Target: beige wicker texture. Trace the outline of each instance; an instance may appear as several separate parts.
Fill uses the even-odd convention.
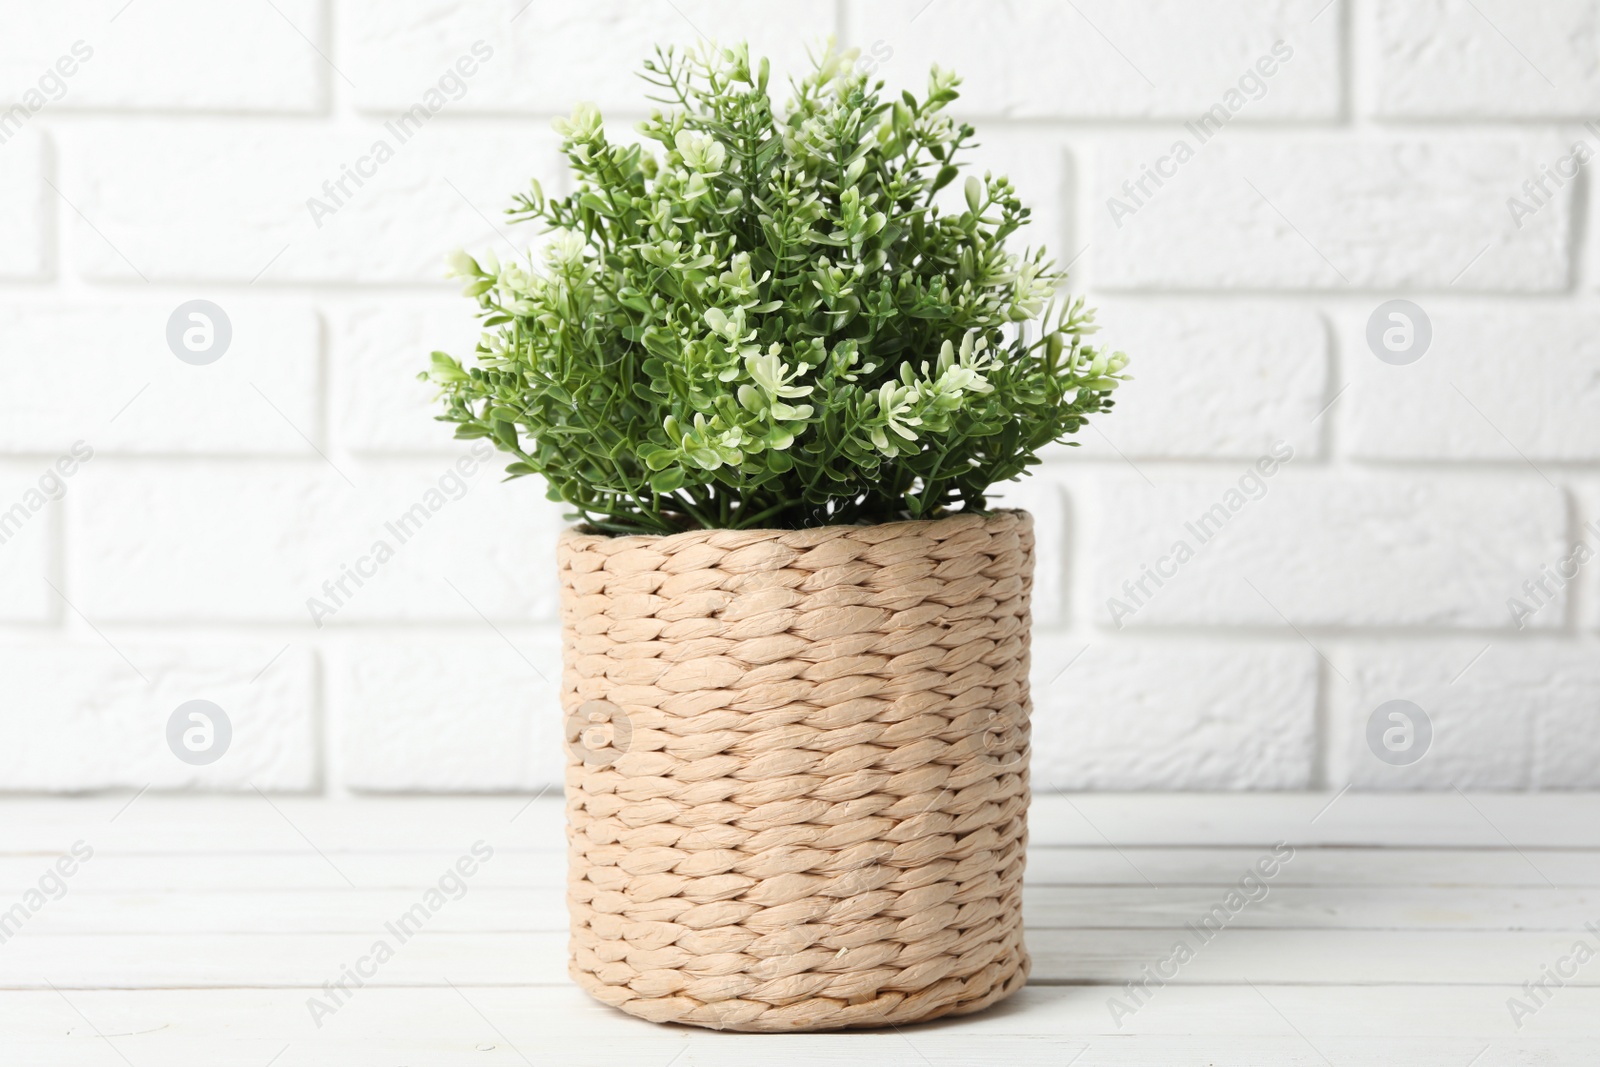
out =
[[[1020,989],[1029,971],[1020,912],[1028,791],[1030,597],[1033,555],[1032,519],[1021,511],[918,522],[794,531],[699,531],[669,536],[606,537],[568,530],[559,547],[564,639],[571,974],[594,997],[648,1020],[748,1031],[794,1031],[903,1024],[982,1009]]]

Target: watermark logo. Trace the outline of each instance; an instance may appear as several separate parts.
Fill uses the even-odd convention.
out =
[[[1379,305],[1370,315],[1366,327],[1366,337],[1369,348],[1380,361],[1395,366],[1409,365],[1421,359],[1430,346],[1432,337],[1431,320],[1422,308],[1409,300],[1393,299]]]
[[[1595,150],[1588,141],[1580,140],[1573,143],[1567,155],[1559,157],[1553,166],[1541,162],[1538,174],[1522,183],[1521,190],[1526,199],[1515,196],[1508,197],[1506,204],[1510,217],[1516,229],[1523,228],[1525,220],[1537,214],[1557,199],[1557,191],[1576,178],[1585,165],[1595,156]],[[1590,119],[1584,126],[1592,133],[1600,134],[1600,125]]]
[[[68,53],[62,55],[36,79],[35,84],[21,93],[19,102],[0,113],[0,146],[14,137],[29,120],[49,104],[60,100],[66,96],[69,88],[67,80],[77,73],[81,65],[93,57],[95,50],[82,39],[72,44]]]
[[[1385,702],[1375,709],[1369,718],[1366,730],[1367,745],[1374,756],[1384,763],[1394,766],[1408,766],[1417,762],[1425,756],[1431,746],[1433,735],[1431,721],[1425,711],[1415,703],[1407,700],[1398,699]]]
[[[197,699],[185,702],[173,711],[167,722],[166,735],[169,748],[178,759],[190,765],[203,766],[217,762],[225,755],[231,745],[232,735],[231,721],[223,708],[210,701]]]
[[[1109,597],[1105,603],[1111,622],[1119,629],[1148,605],[1167,583],[1177,578],[1181,570],[1238,514],[1250,503],[1264,498],[1269,492],[1268,480],[1294,458],[1294,448],[1286,442],[1278,441],[1269,452],[1258,459],[1219,500],[1184,525],[1186,535],[1175,540],[1167,553],[1156,559],[1154,565],[1142,564],[1140,576],[1125,580],[1121,587],[1122,597]]]
[[[374,539],[367,552],[355,559],[355,564],[341,564],[340,575],[322,582],[322,596],[307,597],[306,607],[315,626],[319,629],[348,604],[364,585],[379,574],[381,568],[398,554],[399,550],[415,537],[430,520],[450,503],[462,499],[468,491],[470,481],[493,455],[493,448],[480,439],[469,448],[470,454],[459,459],[425,491],[419,500],[384,525],[384,535]]]
[[[1026,762],[1027,734],[1010,715],[991,709],[986,729],[983,735],[985,752],[998,760],[998,770],[1005,772],[1019,769]]]
[[[1586,938],[1577,938],[1567,952],[1542,968],[1538,977],[1523,983],[1520,996],[1513,995],[1507,999],[1506,1005],[1516,1030],[1520,1031],[1528,1018],[1537,1014],[1552,998],[1555,992],[1578,978],[1580,969],[1600,953],[1595,944]],[[1584,924],[1584,930],[1600,943],[1600,928],[1593,920]]]
[[[1268,81],[1294,56],[1294,48],[1280,39],[1250,67],[1222,95],[1220,100],[1193,120],[1185,122],[1185,128],[1195,141],[1181,137],[1174,141],[1168,152],[1148,164],[1141,164],[1139,176],[1124,181],[1121,187],[1122,197],[1112,196],[1107,199],[1106,207],[1112,221],[1120,230],[1124,218],[1134,215],[1150,202],[1167,181],[1176,177],[1181,167],[1196,156],[1198,149],[1214,137],[1251,102],[1261,100],[1269,91]]]
[[[1135,1014],[1150,1002],[1156,991],[1176,979],[1184,966],[1191,961],[1249,907],[1265,900],[1270,895],[1271,881],[1295,856],[1294,847],[1281,841],[1248,868],[1241,879],[1215,904],[1197,919],[1184,925],[1184,933],[1178,936],[1166,953],[1141,968],[1141,976],[1126,983],[1120,996],[1114,995],[1107,999],[1106,1005],[1113,1021],[1120,1030],[1124,1019]]]
[[[481,39],[472,44],[469,54],[462,55],[425,90],[418,101],[383,125],[388,137],[378,137],[354,163],[341,163],[340,174],[322,183],[321,196],[308,197],[306,204],[311,219],[317,229],[322,227],[325,219],[337,214],[379,170],[396,156],[398,147],[403,146],[450,103],[462,99],[469,90],[468,82],[494,54],[493,48]]]
[[[881,66],[893,57],[895,51],[882,38],[874,41],[868,50],[861,51],[854,65],[855,72],[869,77],[876,72]]]
[[[367,952],[351,964],[342,965],[336,977],[324,983],[320,993],[307,998],[306,1007],[316,1028],[322,1028],[326,1020],[348,1004],[355,992],[376,976],[384,965],[450,903],[462,899],[470,889],[469,881],[494,855],[494,848],[480,839],[451,866],[446,868],[418,900],[383,927],[384,933],[376,938]]]
[[[208,300],[196,299],[185,302],[174,309],[167,321],[166,336],[169,348],[177,358],[192,365],[201,366],[216,362],[225,354],[231,343],[231,321],[221,307]]]
[[[1586,537],[1574,543],[1568,555],[1551,564],[1544,564],[1536,577],[1525,580],[1521,586],[1527,600],[1516,597],[1507,598],[1507,608],[1518,630],[1525,629],[1532,618],[1549,605],[1560,602],[1562,591],[1578,577],[1582,570],[1597,554]],[[1591,519],[1583,528],[1586,534],[1594,535],[1600,545],[1600,522]]]
[[[49,904],[65,897],[70,889],[68,881],[94,854],[94,849],[81,839],[74,843],[69,852],[61,855],[44,872],[11,906],[0,911],[0,945],[5,944],[25,926],[29,920]]]
[[[82,440],[74,443],[68,454],[62,455],[38,477],[35,485],[25,490],[20,499],[0,510],[0,546],[10,541],[28,521],[51,501],[61,499],[67,491],[67,481],[81,465],[94,457],[94,449]]]
[[[608,701],[596,699],[585,702],[565,719],[564,735],[568,749],[578,760],[591,767],[605,767],[614,764],[630,750],[633,730],[630,718],[622,709]]]

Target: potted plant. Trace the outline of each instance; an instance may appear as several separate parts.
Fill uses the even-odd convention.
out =
[[[1019,989],[1027,974],[1020,901],[1028,800],[1030,516],[987,506],[990,486],[1023,475],[1041,450],[1109,407],[1127,357],[1091,346],[1092,311],[1055,297],[1061,278],[1042,250],[1015,254],[1005,244],[1030,216],[1005,177],[966,177],[953,211],[934,202],[957,179],[974,130],[946,116],[959,80],[934,67],[925,96],[888,99],[831,46],[775,110],[767,65],[742,48],[658,52],[643,71],[666,105],[638,127],[657,150],[609,140],[593,105],[555,123],[576,180],[571,195],[548,199],[536,183],[509,212],[547,227],[543,269],[457,253],[452,259],[487,327],[470,366],[436,351],[431,372],[458,438],[486,438],[513,456],[509,476],[541,475],[581,522],[560,540],[570,862],[571,976],[596,998],[647,1019],[759,1032],[902,1024],[980,1009]]]

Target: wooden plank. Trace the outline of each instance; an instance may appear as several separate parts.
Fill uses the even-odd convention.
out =
[[[1373,794],[1352,792],[1341,794],[1041,794],[1036,796],[1029,826],[1034,845],[1085,846],[1262,847],[1282,840],[1298,846],[1505,848],[1600,848],[1600,794]],[[560,847],[563,817],[560,799],[510,796],[445,798],[417,797],[329,801],[295,796],[265,798],[252,793],[242,796],[166,797],[101,796],[66,800],[25,798],[0,801],[0,852],[46,854],[64,849],[76,840],[123,851],[296,851],[302,849],[377,851],[463,849],[480,838],[498,847]]]
[[[388,852],[464,850],[480,838],[499,848],[561,849],[564,839],[564,809],[558,796],[420,797],[338,800],[293,796],[242,795],[156,796],[101,796],[67,799],[0,799],[0,854],[56,854],[81,839],[96,849],[129,852],[310,852],[371,851]]]
[[[1036,795],[1030,814],[1030,841],[1037,845],[1251,846],[1285,841],[1296,846],[1478,847],[1561,848],[1600,848],[1600,793],[1486,794],[1379,794],[1348,791],[1341,794],[1128,794]]]
[[[1314,888],[1266,884],[1264,897],[1233,910],[1219,887],[1028,887],[1025,894],[1025,921],[1028,929],[1115,928],[1181,929],[1208,916],[1212,926],[1233,929],[1472,930],[1582,931],[1589,922],[1600,928],[1600,892],[1521,887],[1498,889],[1458,888]]]
[[[402,941],[379,925],[368,932],[322,934],[224,934],[38,935],[26,930],[7,941],[0,952],[0,988],[35,988],[124,989],[206,987],[320,987],[372,955],[380,938],[387,943],[394,956],[376,970],[368,985],[445,985],[447,980],[462,984],[497,985],[552,985],[566,982],[566,932],[423,932]]]
[[[1550,883],[1569,889],[1600,887],[1600,850],[1531,850],[1520,856],[1510,849],[1444,849],[1301,847],[1271,880],[1274,886],[1358,887],[1507,886],[1549,887]],[[1259,849],[1234,848],[1080,847],[1030,847],[1026,875],[1029,885],[1221,886],[1235,884],[1265,854]]]
[[[1528,888],[1316,888],[1270,885],[1266,896],[1233,912],[1226,910],[1221,887],[1029,886],[1025,894],[1025,921],[1030,929],[1181,929],[1208,916],[1228,929],[1509,930],[1581,932],[1587,922],[1600,929],[1600,892]],[[331,891],[75,894],[51,902],[28,920],[26,934],[227,933],[375,933],[420,902],[420,889],[337,889]],[[428,921],[434,932],[565,931],[567,918],[563,886],[507,889],[485,887],[472,880],[458,896],[451,885],[443,906]]]
[[[517,1063],[604,1065],[747,1065],[751,1062],[896,1065],[1021,1064],[1154,1064],[1258,1064],[1365,1065],[1491,1065],[1590,1062],[1600,990],[1565,989],[1518,1032],[1503,1007],[1505,989],[1257,986],[1166,988],[1141,1011],[1114,1022],[1104,1005],[1104,989],[1032,988],[980,1015],[878,1033],[780,1036],[730,1034],[650,1025],[594,1003],[571,986],[555,989],[363,989],[319,1028],[310,1021],[304,990],[67,992],[70,1004],[51,991],[0,994],[8,1059],[34,1067],[119,1062],[89,1022],[136,1066],[211,1067],[219,1063],[264,1064],[281,1053],[275,1067],[336,1063],[343,1067]]]
[[[1034,820],[1032,849],[1026,903],[1035,985],[984,1016],[881,1034],[760,1037],[653,1027],[592,1003],[566,981],[560,804],[503,797],[328,802],[144,797],[111,822],[110,799],[0,801],[0,888],[33,885],[74,828],[98,825],[97,854],[19,934],[0,945],[0,1061],[44,1065],[118,1061],[80,1009],[138,1066],[234,1063],[300,1064],[610,1063],[745,1064],[756,1058],[827,1063],[940,1064],[1427,1064],[1589,1062],[1600,1012],[1599,961],[1584,968],[1517,1030],[1505,1002],[1571,948],[1584,922],[1600,921],[1600,850],[1580,826],[1588,800],[1568,796],[1555,816],[1546,798],[1342,797],[1315,822],[1293,858],[1270,882],[1270,891],[1206,944],[1181,927],[1218,902],[1308,801],[1329,798],[1041,798]],[[449,902],[404,944],[385,927],[477,839],[497,847],[461,899]],[[316,1028],[305,1001],[382,939],[396,949],[345,1008]],[[1112,1006],[1132,995],[1120,987],[1171,956],[1176,938],[1186,937],[1194,954],[1131,1015]]]
[[[29,919],[23,936],[110,934],[202,934],[341,933],[383,935],[384,923],[396,921],[420,902],[418,890],[343,890],[260,893],[245,891],[186,894],[121,894],[71,895],[50,904]],[[426,920],[430,932],[564,932],[568,927],[563,888],[497,889],[473,885],[459,898],[445,896],[443,906]]]
[[[252,890],[269,892],[348,889],[351,882],[363,889],[420,889],[434,883],[461,855],[457,852],[364,853],[330,852],[326,858],[304,850],[290,853],[181,853],[125,854],[100,850],[70,878],[72,894],[87,894],[166,891],[184,893]],[[560,887],[565,884],[565,852],[499,849],[473,878],[473,884],[507,889]],[[54,860],[48,856],[0,856],[0,900],[13,899],[36,884]]]
[[[326,859],[304,848],[293,852],[199,853],[126,853],[104,848],[72,878],[73,893],[146,891],[293,890],[348,888],[339,871],[362,889],[402,889],[426,887],[460,856],[458,851],[440,850],[393,853],[334,851]],[[1540,872],[1562,889],[1600,888],[1600,850],[1536,850],[1522,857],[1507,849],[1301,848],[1273,879],[1274,886],[1367,887],[1487,886],[1550,888]],[[1158,887],[1224,886],[1236,883],[1263,854],[1258,848],[1121,848],[1095,847],[1036,847],[1029,850],[1027,879],[1030,886],[1072,885],[1147,886],[1146,877]],[[499,888],[546,888],[565,884],[565,850],[500,848],[474,879],[474,884]],[[54,855],[0,856],[0,900],[13,898],[34,885],[53,862]]]
[[[1474,1036],[1499,1041],[1521,1034],[1536,1037],[1593,1037],[1600,1011],[1600,989],[1575,987],[1559,990],[1519,1031],[1504,1007],[1507,987],[1302,985],[1248,984],[1168,987],[1159,991],[1143,1010],[1114,1019],[1104,1004],[1111,991],[1102,987],[1029,986],[998,1007],[975,1015],[907,1028],[909,1033],[934,1036],[960,1030],[986,1035],[1114,1037],[1276,1035],[1285,1033],[1284,1015],[1309,1036],[1396,1037],[1409,1035]],[[153,1033],[189,1028],[195,1037],[280,1025],[287,1039],[308,1015],[305,989],[179,989],[161,990],[66,991],[71,1002],[111,1036],[142,1030]],[[683,1038],[703,1031],[655,1026],[596,1002],[569,983],[553,987],[484,987],[457,983],[473,1003],[515,1038],[519,1032],[557,1036],[607,1027],[610,1036]],[[333,1034],[370,1024],[380,1028],[413,1026],[419,1018],[451,1014],[449,1003],[464,1004],[457,992],[443,985],[429,988],[369,987],[355,992],[348,1005],[326,1021],[322,1031]],[[0,1011],[8,1021],[7,1037],[41,1040],[86,1024],[61,997],[47,990],[0,992]]]
[[[1026,941],[1035,962],[1031,980],[1119,985],[1145,976],[1145,969],[1172,971],[1160,963],[1175,958],[1181,941],[1194,955],[1178,969],[1173,983],[1440,984],[1502,984],[1515,986],[1539,978],[1542,968],[1570,953],[1578,935],[1568,932],[1279,930],[1228,929],[1204,945],[1194,935],[1165,930],[1030,930]],[[1579,971],[1569,985],[1600,986],[1599,963]],[[1585,935],[1591,946],[1597,943],[1593,935]]]
[[[213,1067],[220,1062],[288,1067],[380,1067],[425,1062],[431,1067],[538,1064],[619,1067],[660,1064],[672,1067],[748,1067],[752,1062],[848,1067],[869,1063],[883,1067],[1138,1067],[1217,1067],[1329,1067],[1444,1067],[1590,1063],[1591,1042],[1581,1038],[1548,1041],[1513,1039],[1497,1044],[1454,1037],[1357,1039],[1330,1037],[1311,1042],[1293,1033],[1272,1037],[1151,1037],[1132,1042],[1104,1039],[1098,1044],[1076,1037],[977,1036],[962,1032],[925,1036],[915,1028],[868,1034],[751,1035],[668,1029],[650,1038],[615,1039],[593,1034],[561,1040],[504,1037],[505,1029],[472,1017],[436,1022],[441,1033],[418,1031],[417,1025],[365,1034],[358,1040],[339,1035],[292,1042],[227,1038],[197,1047],[172,1042],[137,1044],[127,1038],[116,1043],[135,1050],[128,1059],[135,1064],[150,1062],[150,1049],[161,1048],[161,1067]],[[30,1067],[82,1067],[87,1063],[118,1064],[110,1049],[84,1047],[92,1037],[73,1048],[30,1042],[17,1044],[15,1054]]]
[[[1305,982],[1311,984],[1519,984],[1538,977],[1543,967],[1569,952],[1577,935],[1563,932],[1457,931],[1270,930],[1230,928],[1194,952],[1194,958],[1178,970],[1175,983]],[[123,988],[320,986],[370,953],[385,932],[381,926],[363,933],[43,935],[23,931],[0,950],[0,988]],[[434,985],[449,981],[489,985],[551,985],[565,981],[565,932],[436,932],[428,928],[401,945],[388,935],[395,954],[368,983],[375,985]],[[1122,984],[1171,956],[1180,933],[1159,929],[1129,930],[1033,930],[1027,935],[1037,982]],[[1600,965],[1582,969],[1568,985],[1600,986]]]

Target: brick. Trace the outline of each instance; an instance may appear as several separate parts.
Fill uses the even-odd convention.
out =
[[[479,41],[491,53],[472,78],[459,106],[465,112],[569,114],[579,100],[593,101],[603,109],[644,116],[654,105],[645,95],[656,92],[636,76],[656,45],[695,46],[703,34],[724,43],[748,40],[752,55],[772,58],[774,96],[786,92],[785,72],[804,70],[807,44],[814,46],[834,30],[832,5],[750,5],[727,0],[677,0],[672,4],[643,4],[619,0],[603,0],[577,5],[556,0],[455,0],[443,4],[426,0],[355,0],[338,5],[338,37],[348,58],[358,108],[382,113],[409,107]]]
[[[537,176],[552,193],[560,188],[555,137],[540,124],[453,125],[436,115],[404,140],[380,123],[343,130],[277,124],[128,122],[76,126],[62,135],[66,192],[94,226],[75,219],[69,230],[72,254],[84,277],[99,280],[204,280],[270,283],[320,281],[439,282],[448,250],[496,244],[503,256],[534,241],[533,229],[494,221],[513,196]],[[343,167],[371,170],[358,188]],[[394,153],[378,165],[380,141]],[[343,179],[346,196],[323,184]]]
[[[33,462],[19,461],[0,464],[0,622],[45,621],[58,618],[63,609],[58,595],[50,589],[47,579],[61,585],[53,563],[59,538],[60,498],[74,489],[74,478],[63,479],[53,460]],[[75,475],[82,470],[67,463]]]
[[[965,78],[960,109],[981,114],[1039,118],[1189,117],[1214,105],[1281,39],[1292,54],[1269,78],[1247,82],[1240,115],[1252,118],[1332,116],[1339,111],[1340,84],[1337,8],[1309,21],[1314,10],[1280,0],[1234,0],[1201,6],[1168,0],[1133,6],[1102,0],[1067,5],[1036,0],[1000,5],[973,0],[850,0],[846,17],[849,39],[867,55],[890,53],[880,66],[889,82],[922,91],[930,63],[954,70]],[[1069,59],[1062,42],[1071,42]]]
[[[0,89],[0,108],[20,101],[37,110],[80,108],[134,108],[230,111],[309,111],[322,107],[330,69],[318,51],[329,53],[320,0],[275,0],[272,4],[220,5],[186,3],[181,0],[142,0],[126,9],[122,3],[29,4],[12,0],[0,6],[8,31],[0,42],[0,68],[12,73]]]
[[[1255,789],[1310,789],[1315,756],[1317,673],[1315,654],[1301,645],[1191,641],[1151,642],[1050,634],[1036,635],[1033,672],[1033,783],[1036,790]]]
[[[560,703],[560,641],[558,631],[515,629],[480,637],[441,634],[424,639],[344,642],[329,653],[330,708],[341,726],[340,763],[345,787],[366,791],[474,792],[560,788],[565,760]]]
[[[1374,300],[1342,316],[1339,323],[1348,391],[1332,410],[1348,453],[1365,458],[1497,460],[1528,472],[1527,461],[1591,461],[1600,458],[1600,314],[1575,308],[1507,305],[1485,311],[1451,302],[1420,302],[1433,336],[1428,348],[1418,361],[1400,367],[1379,360],[1367,341],[1368,321],[1383,302]],[[1507,352],[1537,351],[1537,358],[1519,359],[1508,375]]]
[[[562,508],[546,501],[537,481],[499,485],[500,456],[476,464],[465,479],[449,460],[361,465],[340,458],[352,485],[322,462],[195,463],[176,466],[145,462],[88,470],[72,495],[68,563],[77,602],[92,619],[152,621],[230,620],[335,625],[364,621],[534,621],[552,618],[556,595],[554,543]]]
[[[1595,788],[1600,782],[1600,659],[1593,642],[1487,639],[1355,644],[1336,656],[1349,683],[1333,685],[1330,771],[1336,782],[1377,789],[1451,789]],[[1419,760],[1406,766],[1392,766],[1374,756],[1367,739],[1368,722],[1380,706],[1390,700],[1408,700],[1422,709],[1432,726],[1431,743]],[[1384,715],[1383,723],[1400,726]]]
[[[1577,479],[1571,487],[1575,497],[1576,511],[1574,529],[1560,556],[1546,561],[1553,573],[1570,575],[1575,566],[1580,573],[1568,579],[1569,594],[1581,607],[1576,620],[1577,624],[1587,630],[1600,630],[1600,482],[1593,479]],[[1540,607],[1529,602],[1529,606],[1541,611],[1553,613],[1561,611],[1561,607]],[[1555,577],[1546,580],[1552,588],[1558,583]],[[1587,554],[1578,548],[1580,544],[1587,548]],[[1564,600],[1556,599],[1554,604],[1564,604]]]
[[[56,197],[43,182],[44,154],[42,137],[34,130],[26,128],[8,134],[8,127],[0,127],[0,179],[0,232],[7,236],[0,244],[0,279],[35,279],[48,275],[51,270],[52,219],[56,217]],[[71,210],[62,205],[61,211]]]
[[[1118,138],[1101,144],[1094,163],[1089,208],[1093,282],[1105,288],[1412,289],[1531,292],[1561,289],[1569,282],[1570,183],[1518,228],[1511,226],[1505,201],[1563,149],[1554,136],[1477,135],[1355,137],[1269,136],[1225,128],[1203,143],[1188,128],[1165,137]],[[1146,166],[1170,172],[1159,187],[1145,177],[1144,192],[1123,189],[1144,177]],[[1178,165],[1179,139],[1194,153]]]
[[[1293,460],[1262,481],[1266,492],[1238,480],[1255,469],[1242,466],[1236,475],[1166,474],[1152,486],[1129,474],[1106,475],[1097,487],[1092,548],[1096,619],[1103,625],[1315,627],[1412,626],[1515,629],[1505,603],[1543,563],[1564,550],[1569,515],[1564,495],[1535,476],[1486,478],[1467,475],[1347,477],[1336,473],[1293,469]],[[1169,572],[1161,586],[1146,577],[1144,591],[1124,587],[1140,581],[1147,566]],[[1542,617],[1529,626],[1542,629],[1556,622]],[[1180,542],[1193,555],[1180,565]]]
[[[1369,6],[1369,31],[1373,110],[1383,116],[1500,118],[1564,116],[1590,118],[1600,107],[1600,68],[1595,67],[1593,41],[1600,25],[1594,5],[1586,0],[1551,0],[1535,5],[1516,4],[1509,0],[1386,0]]]
[[[432,421],[442,408],[434,400],[438,387],[415,379],[417,373],[429,367],[429,352],[440,349],[469,363],[481,329],[475,302],[462,297],[367,300],[329,310],[330,349],[331,428],[336,440],[345,448],[363,453],[454,453],[459,447],[452,438],[454,426]]]
[[[1069,451],[1071,458],[1119,461],[1123,458],[1257,458],[1281,440],[1291,443],[1301,459],[1322,455],[1320,412],[1330,398],[1328,325],[1312,310],[1251,302],[1234,304],[1122,300],[1098,301],[1092,296],[1101,330],[1093,339],[1097,344],[1130,354],[1133,380],[1116,391],[1117,408],[1075,436],[1081,447]]]
[[[1036,625],[1052,625],[1068,621],[1066,601],[1070,554],[1067,500],[1061,486],[1050,469],[1042,466],[1032,468],[1026,477],[993,485],[988,495],[989,506],[999,508],[1017,508],[1028,511],[1034,519],[1035,549],[1034,585],[1031,596],[1031,614]]]
[[[307,440],[320,441],[318,322],[309,308],[216,297],[231,330],[229,346],[215,362],[199,366],[179,359],[167,342],[168,321],[188,299],[186,294],[161,303],[0,302],[0,392],[9,397],[7,418],[0,426],[0,450],[60,453],[82,439],[99,452],[314,453]]]
[[[1547,666],[1535,662],[1521,666],[1501,687],[1524,694],[1531,691],[1542,697],[1535,710],[1531,788],[1538,789],[1600,789],[1600,677],[1596,677],[1600,657],[1593,643],[1561,650]]]
[[[113,788],[264,790],[304,791],[319,782],[312,658],[308,650],[273,642],[210,644],[203,640],[157,643],[115,633],[116,650],[90,636],[86,641],[33,641],[0,643],[0,675],[8,679],[7,714],[0,718],[0,790],[76,791]],[[198,698],[222,707],[233,729],[228,750],[214,763],[199,767],[179,760],[167,744],[167,722],[179,705]]]

